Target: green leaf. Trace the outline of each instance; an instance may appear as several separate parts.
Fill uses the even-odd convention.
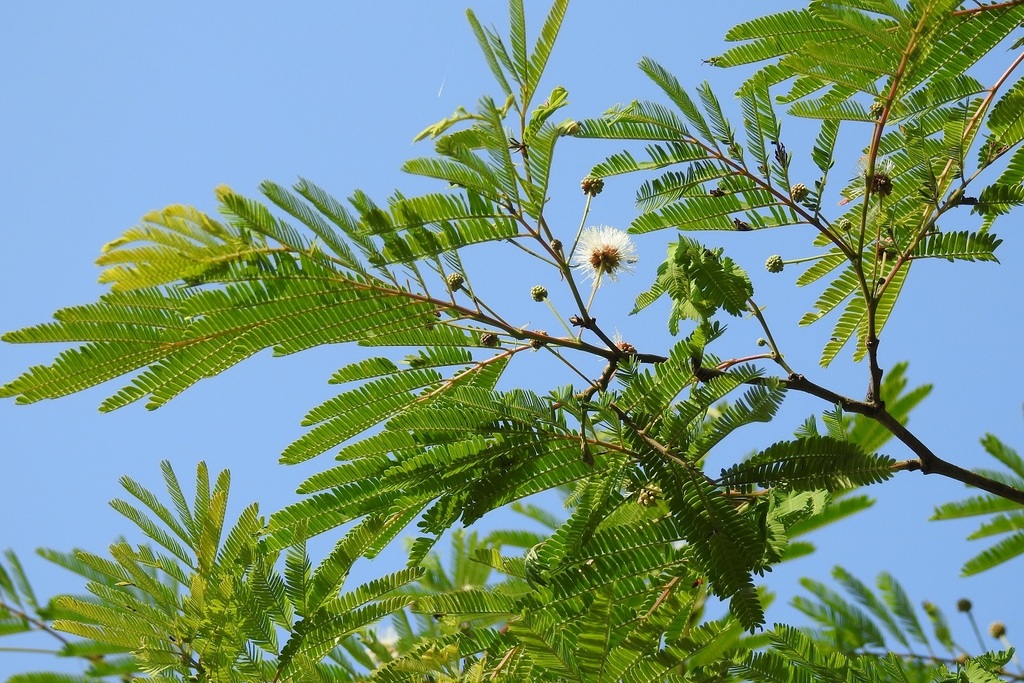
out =
[[[894,460],[886,456],[868,454],[857,444],[822,436],[775,443],[744,462],[733,466],[722,472],[719,480],[722,485],[748,490],[752,486],[776,486],[786,490],[812,490],[821,488],[832,491],[881,482],[891,477]]]

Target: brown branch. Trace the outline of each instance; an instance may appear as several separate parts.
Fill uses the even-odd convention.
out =
[[[893,470],[920,471],[924,474],[936,474],[953,479],[1024,506],[1024,492],[960,467],[939,457],[915,435],[886,410],[883,403],[861,401],[839,394],[808,380],[802,375],[795,373],[786,378],[770,378],[758,377],[745,380],[745,384],[764,385],[775,381],[786,388],[815,396],[831,403],[840,405],[844,411],[865,416],[879,423],[916,455],[917,459],[899,461],[893,465]],[[695,363],[695,373],[702,382],[726,373],[715,369],[700,367]]]
[[[1010,0],[1006,2],[997,3],[955,11],[952,14],[952,16],[967,16],[991,10],[1011,8],[1018,5],[1024,4],[1024,0]]]
[[[939,457],[916,436],[887,411],[882,404],[857,401],[835,393],[811,382],[801,375],[792,375],[782,381],[783,386],[819,397],[827,401],[839,404],[845,411],[864,415],[876,421],[917,455],[917,460],[903,461],[895,465],[894,469],[911,471],[919,470],[924,474],[938,474],[964,483],[1005,499],[1024,505],[1024,492],[999,482],[962,468]]]
[[[5,602],[0,602],[0,611],[5,611],[9,614],[15,617],[23,620],[40,631],[44,632],[53,637],[66,646],[70,641],[44,622]]]
[[[680,580],[680,576],[675,576],[668,582],[663,590],[652,606],[644,616],[644,618],[649,618],[670,596],[673,590]]]

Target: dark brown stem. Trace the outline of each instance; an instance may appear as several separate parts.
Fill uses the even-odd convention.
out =
[[[987,11],[1001,9],[1011,8],[1018,5],[1024,4],[1024,0],[1010,0],[1006,2],[984,5],[978,7],[955,11],[952,14],[952,16],[967,16]]]
[[[900,461],[893,465],[893,470],[920,471],[924,474],[938,474],[964,483],[1010,501],[1024,505],[1024,492],[960,467],[941,458],[887,411],[880,401],[869,402],[856,400],[839,394],[807,380],[803,375],[793,373],[787,378],[770,379],[761,377],[748,379],[745,383],[760,385],[777,382],[788,389],[810,394],[831,403],[840,405],[844,411],[863,415],[878,422],[916,455],[916,459]],[[695,375],[703,382],[725,373],[715,369],[699,367],[699,363],[695,363]]]
[[[917,459],[897,463],[894,468],[908,471],[919,470],[925,474],[939,474],[1020,504],[1024,505],[1024,492],[957,466],[939,457],[918,438],[886,410],[880,402],[871,403],[858,401],[837,394],[817,385],[800,375],[792,375],[781,383],[788,388],[811,394],[828,401],[839,404],[845,411],[864,415],[874,420],[880,424],[917,455]]]

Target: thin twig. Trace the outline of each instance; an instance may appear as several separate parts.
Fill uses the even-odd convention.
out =
[[[952,12],[952,16],[964,16],[971,15],[987,11],[1001,9],[1005,9],[1024,4],[1024,0],[1009,0],[1009,1],[960,10]]]

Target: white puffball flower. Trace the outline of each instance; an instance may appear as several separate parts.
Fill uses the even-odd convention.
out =
[[[581,232],[575,255],[575,267],[579,268],[586,278],[597,280],[599,276],[615,281],[621,272],[633,272],[633,266],[638,260],[636,248],[628,234],[623,231],[609,226],[602,225],[589,227]]]
[[[884,158],[876,158],[875,168],[874,170],[876,175],[880,173],[889,176],[893,175],[895,168],[895,162],[890,158],[886,157]],[[857,166],[857,175],[862,179],[866,178],[868,166],[868,159],[867,155],[863,155],[858,159]]]

